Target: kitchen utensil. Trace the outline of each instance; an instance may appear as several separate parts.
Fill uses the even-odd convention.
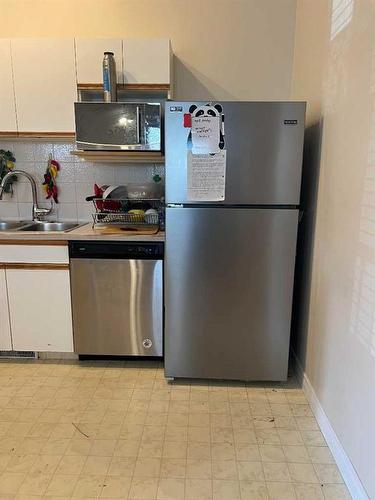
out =
[[[113,200],[121,200],[126,198],[127,196],[127,187],[122,185],[109,185],[105,190],[103,194],[103,200],[109,199],[109,198]]]
[[[158,213],[156,209],[152,209],[152,208],[146,211],[144,215],[144,219],[146,223],[150,223],[150,224],[154,223],[155,219],[156,218],[158,217]]]
[[[105,235],[116,234],[130,234],[134,233],[147,235],[156,234],[159,230],[158,226],[146,226],[142,225],[138,226],[127,226],[125,227],[113,226],[107,225],[109,226],[98,227],[100,228],[94,227],[95,234],[101,234]]]
[[[93,201],[98,211],[117,211],[121,209],[122,204],[118,201],[107,200],[103,199],[104,192],[111,186],[103,186],[101,187],[94,183],[94,196],[86,197],[86,201]]]
[[[160,184],[152,183],[146,183],[144,184],[127,184],[127,197],[129,200],[133,200],[144,199],[142,200],[161,198],[161,188]]]

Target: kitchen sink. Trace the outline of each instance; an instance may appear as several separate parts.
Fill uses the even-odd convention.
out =
[[[79,226],[79,224],[70,222],[35,222],[28,225],[19,228],[20,231],[44,232],[64,232],[69,231]]]
[[[0,221],[0,231],[13,231],[18,230],[25,226],[26,226],[27,222],[7,221]]]

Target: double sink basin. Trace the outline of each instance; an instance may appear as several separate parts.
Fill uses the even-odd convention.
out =
[[[4,222],[0,221],[0,232],[8,231],[43,232],[66,232],[76,228],[81,225],[73,222],[44,222],[26,221],[20,222],[14,221],[8,221]]]

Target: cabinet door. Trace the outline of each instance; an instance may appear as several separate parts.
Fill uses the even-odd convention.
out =
[[[169,39],[123,39],[123,56],[124,78],[124,83],[170,84],[170,61],[171,57],[170,48],[170,43]]]
[[[11,334],[10,330],[9,315],[8,303],[6,282],[5,271],[4,269],[0,269],[0,350],[12,350]]]
[[[74,102],[76,98],[76,85],[74,43],[74,39],[35,39],[12,39],[11,41],[18,126],[19,132],[74,132]]]
[[[17,130],[15,104],[13,82],[11,57],[10,40],[8,39],[0,39],[0,65],[1,69],[0,88],[0,101],[1,105],[0,118],[0,132],[16,132]]]
[[[123,83],[122,39],[93,39],[75,38],[76,53],[77,83],[95,83],[93,84],[103,83],[103,79],[102,64],[104,52],[109,51],[114,53],[116,65],[117,83]]]
[[[61,352],[73,352],[73,343],[69,273],[67,269],[31,269],[6,269],[11,327],[12,331],[13,346],[14,350],[22,350]]]

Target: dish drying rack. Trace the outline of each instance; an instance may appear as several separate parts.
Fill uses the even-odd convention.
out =
[[[158,226],[159,229],[164,229],[164,199],[132,199],[128,198],[124,199],[107,199],[103,200],[102,198],[90,197],[90,201],[93,202],[96,212],[92,214],[93,218],[93,227],[96,228],[107,226],[112,226],[133,227],[137,226],[146,227],[153,227]],[[128,213],[129,210],[147,210],[152,209],[157,211],[157,213],[142,214],[134,213]]]

